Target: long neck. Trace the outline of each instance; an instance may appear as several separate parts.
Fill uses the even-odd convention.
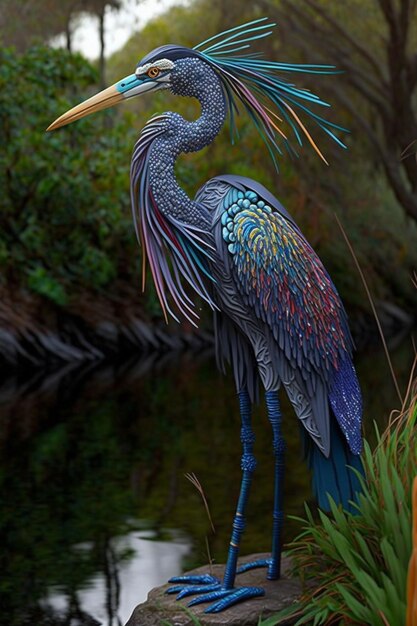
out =
[[[167,113],[167,130],[153,141],[150,151],[149,166],[149,184],[158,209],[167,217],[171,216],[183,222],[201,227],[206,226],[207,217],[203,215],[201,209],[187,195],[177,182],[174,171],[175,161],[182,152],[198,151],[212,142],[220,131],[225,120],[226,110],[224,95],[218,79],[213,71],[213,78],[194,90],[193,94],[199,101],[201,105],[201,117],[190,123],[177,113]]]

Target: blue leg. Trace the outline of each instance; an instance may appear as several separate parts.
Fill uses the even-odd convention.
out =
[[[223,584],[226,589],[233,588],[235,579],[238,554],[240,542],[245,526],[245,511],[252,479],[253,472],[256,466],[256,462],[253,452],[253,445],[255,438],[251,425],[251,404],[247,390],[239,392],[239,399],[241,419],[242,424],[241,429],[241,440],[243,448],[243,453],[241,459],[241,468],[243,473],[239,498],[236,512],[233,524],[233,529],[230,543]]]
[[[281,423],[282,419],[279,401],[277,392],[266,392],[266,401],[268,412],[268,416],[272,427],[273,435],[273,447],[275,459],[274,503],[273,518],[273,530],[271,560],[268,570],[267,579],[274,580],[280,578],[281,568],[281,547],[282,543],[283,511],[283,489],[285,465],[285,442],[282,436],[281,429]]]
[[[247,389],[238,392],[242,426],[241,427],[241,439],[243,447],[241,466],[243,473],[238,503],[234,520],[232,534],[228,554],[223,583],[210,576],[185,576],[172,578],[170,582],[190,584],[195,586],[181,587],[177,585],[168,589],[166,593],[179,593],[177,599],[189,595],[204,593],[189,603],[189,607],[203,602],[217,600],[204,611],[208,613],[218,612],[242,600],[264,595],[264,589],[256,587],[243,587],[235,588],[234,585],[240,541],[245,527],[245,511],[250,489],[253,472],[256,466],[256,462],[253,452],[254,435],[251,425],[251,403]]]
[[[281,550],[283,518],[283,487],[285,463],[285,442],[282,436],[281,429],[282,416],[281,415],[279,401],[277,392],[273,391],[268,391],[265,396],[269,420],[272,426],[273,438],[273,449],[275,458],[274,479],[274,499],[272,543],[271,558],[266,560],[261,560],[246,564],[239,568],[238,574],[256,567],[268,566],[267,579],[272,580],[280,578],[281,568]]]

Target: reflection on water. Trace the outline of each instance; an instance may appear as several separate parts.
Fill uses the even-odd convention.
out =
[[[206,539],[208,535],[212,557],[219,563],[225,558],[233,512],[240,481],[239,417],[233,383],[217,373],[212,355],[173,354],[163,359],[150,356],[136,362],[81,370],[71,367],[53,372],[3,378],[0,384],[0,546],[0,593],[1,617],[8,626],[92,626],[99,623],[110,626],[124,623],[136,604],[144,599],[148,589],[165,581],[174,572],[207,562]],[[270,542],[273,463],[269,425],[263,407],[257,407],[254,418],[258,464],[251,495],[247,529],[241,552],[268,551]],[[398,405],[382,351],[368,349],[356,359],[364,393],[368,432],[373,419],[384,425],[391,409]],[[310,498],[309,479],[300,454],[297,420],[283,398],[284,429],[288,447],[285,493],[286,514],[302,515],[304,501]],[[395,368],[404,389],[413,356],[409,339],[392,353]],[[199,495],[184,477],[185,472],[195,472],[204,487],[217,531],[213,536]],[[298,529],[294,521],[286,520],[285,539],[289,540]],[[167,532],[166,528],[179,529],[180,535]],[[146,530],[138,520],[148,520]],[[145,529],[153,539],[145,539]]]
[[[162,584],[180,571],[183,557],[190,552],[191,542],[176,531],[167,531],[170,541],[158,541],[154,531],[144,530],[111,539],[109,543],[108,556],[109,554],[108,566],[105,572],[99,572],[89,580],[86,588],[79,590],[78,599],[80,609],[87,614],[92,615],[100,622],[112,626],[120,623],[124,624],[129,618],[135,605],[146,600],[149,590]],[[69,611],[69,599],[63,590],[51,588],[47,597],[42,603],[45,608],[50,606],[56,614],[67,615]],[[85,544],[78,547],[83,550],[91,550],[92,544]]]

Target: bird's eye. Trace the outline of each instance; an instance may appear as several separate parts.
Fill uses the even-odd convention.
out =
[[[151,67],[147,72],[148,77],[152,78],[156,78],[160,73],[160,69],[156,67]]]

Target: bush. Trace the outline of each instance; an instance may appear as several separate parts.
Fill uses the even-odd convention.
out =
[[[0,261],[1,281],[28,288],[62,305],[75,290],[85,287],[91,290],[105,289],[118,275],[118,264],[124,263],[128,272],[136,245],[130,218],[129,169],[130,155],[135,138],[126,119],[116,118],[112,111],[102,113],[52,133],[45,133],[45,128],[63,112],[88,96],[86,87],[94,84],[98,78],[95,71],[80,55],[71,55],[63,50],[37,47],[18,57],[12,50],[0,50],[0,142],[3,148],[0,157]]]

